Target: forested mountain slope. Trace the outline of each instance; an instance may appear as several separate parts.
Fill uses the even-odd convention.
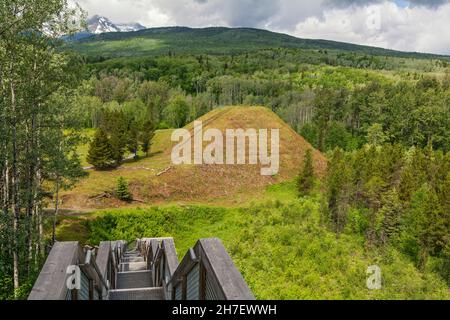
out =
[[[326,40],[320,40],[302,39],[284,34],[271,32],[266,30],[247,28],[233,28],[217,27],[196,29],[184,27],[166,27],[164,28],[153,28],[135,32],[115,33],[106,33],[71,42],[67,45],[72,49],[90,56],[116,57],[125,56],[136,56],[166,54],[226,54],[239,53],[271,48],[283,48],[325,50],[334,50],[372,55],[421,59],[425,58],[450,60],[450,56],[442,56],[430,54],[403,52],[379,48]]]

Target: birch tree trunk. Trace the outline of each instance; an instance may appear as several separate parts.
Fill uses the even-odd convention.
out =
[[[11,92],[11,108],[12,116],[12,162],[11,167],[12,171],[11,182],[11,202],[12,210],[14,215],[13,222],[13,279],[15,292],[15,296],[20,285],[19,282],[19,255],[18,253],[19,241],[20,208],[18,190],[19,182],[17,164],[17,126],[16,103],[16,90],[14,81],[12,81],[10,86]]]
[[[59,175],[56,179],[55,195],[54,208],[53,226],[52,229],[52,243],[53,245],[56,241],[56,226],[57,218],[59,210],[59,194],[60,184],[60,180]]]

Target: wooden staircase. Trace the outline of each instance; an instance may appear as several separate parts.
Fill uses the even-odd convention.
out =
[[[137,240],[135,248],[128,252],[126,241],[102,241],[98,247],[81,247],[78,242],[58,242],[54,245],[28,298],[30,300],[254,300],[253,295],[222,244],[218,238],[202,239],[186,253],[183,259],[179,262],[173,238],[145,238]]]
[[[160,287],[154,287],[152,272],[148,267],[148,265],[144,258],[139,251],[136,250],[127,252],[123,255],[122,261],[119,266],[119,272],[117,275],[117,284],[116,289],[109,290],[108,296],[108,300],[165,300],[164,293],[164,288]]]

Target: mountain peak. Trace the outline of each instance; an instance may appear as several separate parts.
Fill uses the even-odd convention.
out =
[[[115,23],[106,17],[98,15],[94,15],[89,19],[87,20],[89,33],[90,32],[94,34],[98,34],[114,32],[131,32],[145,29],[147,28],[138,23]]]

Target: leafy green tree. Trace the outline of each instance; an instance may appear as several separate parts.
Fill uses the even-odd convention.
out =
[[[358,148],[358,142],[354,138],[351,133],[345,125],[339,122],[331,121],[325,138],[325,150],[331,150],[334,148],[340,148],[344,150],[352,150]]]
[[[117,184],[117,188],[116,193],[117,191],[117,198],[123,201],[130,202],[133,200],[132,194],[131,194],[129,190],[129,186],[127,182],[123,177],[119,177]]]
[[[369,144],[374,146],[378,146],[381,145],[387,141],[388,139],[387,135],[384,133],[382,125],[378,123],[376,123],[372,125],[367,129],[367,135],[366,139]]]
[[[367,231],[367,238],[369,245],[375,244],[377,240],[376,229],[376,224],[377,220],[378,212],[381,206],[381,200],[382,194],[386,184],[384,180],[380,176],[374,175],[363,185],[362,192],[364,198],[367,206],[369,209],[368,213],[369,215],[369,227]]]
[[[60,200],[60,192],[63,190],[67,190],[73,187],[85,173],[82,169],[81,165],[81,161],[75,150],[68,148],[61,143],[61,147],[58,154],[47,164],[48,172],[48,180],[53,183],[54,190],[53,203],[54,209],[53,213],[52,236],[51,242],[53,245],[56,241],[56,230],[57,218],[59,214]],[[62,137],[60,141],[65,141]]]
[[[108,137],[106,133],[103,129],[98,129],[95,134],[94,138],[89,147],[87,158],[87,162],[94,166],[97,169],[102,170],[110,168],[112,164],[113,159],[115,159],[113,148]]]
[[[343,107],[347,98],[348,93],[345,89],[337,90],[326,88],[320,88],[316,94],[316,97],[314,101],[314,107],[315,111],[314,120],[315,123],[319,129],[318,136],[318,147],[320,151],[325,151],[325,142],[328,132],[330,125],[332,119],[336,120],[340,120],[342,117]]]
[[[140,86],[137,91],[137,95],[143,102],[146,105],[148,113],[151,115],[151,119],[156,123],[162,122],[163,118],[163,113],[164,109],[167,105],[170,98],[170,88],[168,84],[162,81],[155,82],[151,81],[144,81]]]
[[[76,117],[83,128],[97,128],[99,125],[103,104],[99,98],[94,96],[90,96],[82,95],[86,93],[80,92],[76,98],[76,104],[75,102],[74,112],[76,113]],[[79,91],[86,90],[83,86]]]
[[[303,168],[297,180],[297,188],[300,196],[309,195],[314,186],[314,181],[315,177],[313,163],[313,159],[312,150],[308,149],[305,156]]]
[[[189,105],[184,97],[180,95],[177,95],[170,100],[168,105],[164,111],[164,115],[166,119],[171,126],[175,128],[180,128],[186,125],[189,113]]]
[[[306,139],[308,141],[316,148],[318,147],[318,131],[319,131],[316,125],[312,123],[307,123],[302,126],[301,126],[299,131],[300,135]]]
[[[113,95],[113,91],[117,81],[117,78],[113,77],[105,77],[95,82],[95,96],[101,99],[102,102],[108,102],[112,100]]]
[[[57,39],[63,34],[71,34],[80,29],[71,21],[77,21],[77,9],[70,9],[66,0],[3,0],[0,5],[0,130],[1,139],[0,162],[0,185],[7,186],[0,193],[0,200],[4,215],[13,217],[10,224],[1,226],[11,230],[9,243],[0,243],[0,251],[8,251],[8,258],[0,260],[0,270],[12,278],[12,297],[18,298],[32,280],[33,271],[39,267],[39,261],[43,255],[44,242],[43,227],[43,205],[46,192],[46,182],[53,173],[50,163],[60,156],[62,160],[69,160],[69,155],[62,153],[61,143],[64,144],[74,136],[73,131],[63,134],[68,127],[75,122],[71,101],[80,78],[80,61],[73,55],[63,52],[60,48],[62,42]],[[61,173],[63,179],[66,173],[63,169]]]

